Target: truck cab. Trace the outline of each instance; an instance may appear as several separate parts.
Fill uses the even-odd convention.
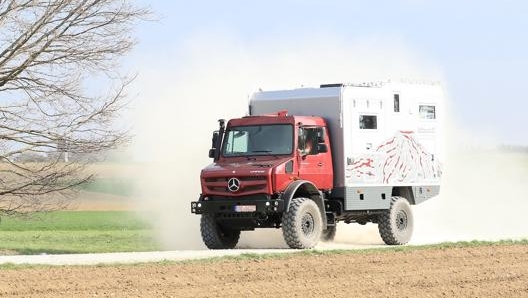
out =
[[[215,161],[201,171],[201,180],[202,192],[198,201],[193,203],[192,212],[202,214],[202,232],[206,234],[205,244],[211,248],[230,248],[220,237],[206,238],[211,234],[229,235],[229,244],[233,244],[241,231],[265,227],[273,227],[278,228],[282,226],[282,215],[291,200],[286,198],[285,193],[303,193],[307,196],[318,195],[320,191],[330,191],[333,186],[333,173],[331,149],[325,121],[321,117],[289,115],[286,110],[271,114],[231,119],[224,128],[224,121],[220,119],[220,129],[213,134],[213,142],[210,156]],[[318,205],[324,210],[322,200],[318,200]],[[319,209],[321,220],[324,216]]]

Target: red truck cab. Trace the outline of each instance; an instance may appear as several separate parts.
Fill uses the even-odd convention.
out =
[[[210,248],[233,248],[241,231],[264,227],[280,228],[283,224],[283,212],[288,209],[293,195],[306,197],[317,196],[321,192],[331,191],[333,184],[333,171],[331,149],[325,121],[321,117],[291,116],[285,110],[274,114],[250,116],[230,120],[224,128],[224,121],[220,119],[220,130],[213,135],[213,147],[210,151],[210,157],[214,158],[214,162],[201,171],[201,194],[199,200],[191,204],[192,213],[202,214],[201,231],[205,244]],[[326,229],[326,216],[322,199],[315,201],[319,209],[318,213]],[[307,225],[312,225],[308,219]]]

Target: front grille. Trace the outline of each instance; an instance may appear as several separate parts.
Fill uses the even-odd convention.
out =
[[[204,178],[204,184],[205,188],[212,194],[232,196],[235,195],[240,195],[254,193],[262,193],[266,192],[267,182],[267,176],[248,176],[246,177],[236,177],[240,182],[240,186],[239,190],[235,192],[231,192],[228,188],[228,180],[234,177],[226,177]]]

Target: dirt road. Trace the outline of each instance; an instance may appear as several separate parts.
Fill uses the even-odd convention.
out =
[[[426,249],[403,251],[375,251],[325,255],[283,255],[277,258],[187,262],[187,263],[104,266],[84,266],[18,269],[4,269],[0,271],[0,297],[7,297],[528,297],[528,245],[500,245],[475,247],[440,249]]]

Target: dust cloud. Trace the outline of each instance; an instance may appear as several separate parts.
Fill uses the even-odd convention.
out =
[[[140,76],[135,83],[139,99],[135,107],[133,155],[145,165],[138,187],[139,206],[150,214],[149,218],[156,228],[159,238],[165,249],[204,249],[199,230],[199,217],[190,213],[190,201],[197,199],[200,193],[199,175],[202,168],[212,161],[206,156],[211,144],[211,132],[217,129],[217,119],[244,116],[247,112],[247,103],[250,93],[260,88],[265,89],[293,88],[303,86],[317,86],[322,83],[410,78],[442,79],[436,67],[407,48],[401,42],[388,38],[345,42],[336,38],[314,38],[310,41],[290,40],[269,42],[265,40],[251,44],[241,44],[237,39],[219,35],[215,38],[205,35],[195,37],[185,43],[145,57]],[[467,154],[473,158],[467,159],[457,153],[450,152],[450,162],[445,165],[446,186],[442,190],[442,196],[415,208],[416,223],[414,241],[423,242],[506,235],[513,237],[522,234],[523,208],[518,208],[522,198],[519,185],[526,184],[526,159],[524,169],[509,157]],[[376,226],[371,224],[363,227],[351,225],[339,225],[336,241],[360,244],[381,243]],[[263,229],[253,232],[243,232],[239,247],[286,247],[280,230]],[[450,173],[449,168],[457,170]]]
[[[441,192],[439,196],[413,207],[414,223],[414,232],[410,244],[429,244],[434,243],[478,240],[487,241],[528,239],[528,226],[525,221],[528,210],[528,200],[526,200],[526,191],[528,187],[528,154],[501,150],[497,142],[489,135],[465,131],[453,120],[447,120],[446,141]],[[353,244],[357,245],[382,244],[382,240],[378,233],[377,225],[370,223],[364,226],[339,223],[335,241],[332,247],[340,248],[339,244]]]
[[[526,190],[528,186],[528,154],[519,152],[500,150],[497,142],[488,135],[481,135],[461,130],[459,126],[451,125],[447,131],[447,153],[440,196],[422,204],[414,207],[415,225],[415,230],[412,243],[421,243],[484,240],[524,239],[528,238],[528,226],[525,221],[528,213],[528,200],[526,200]]]

